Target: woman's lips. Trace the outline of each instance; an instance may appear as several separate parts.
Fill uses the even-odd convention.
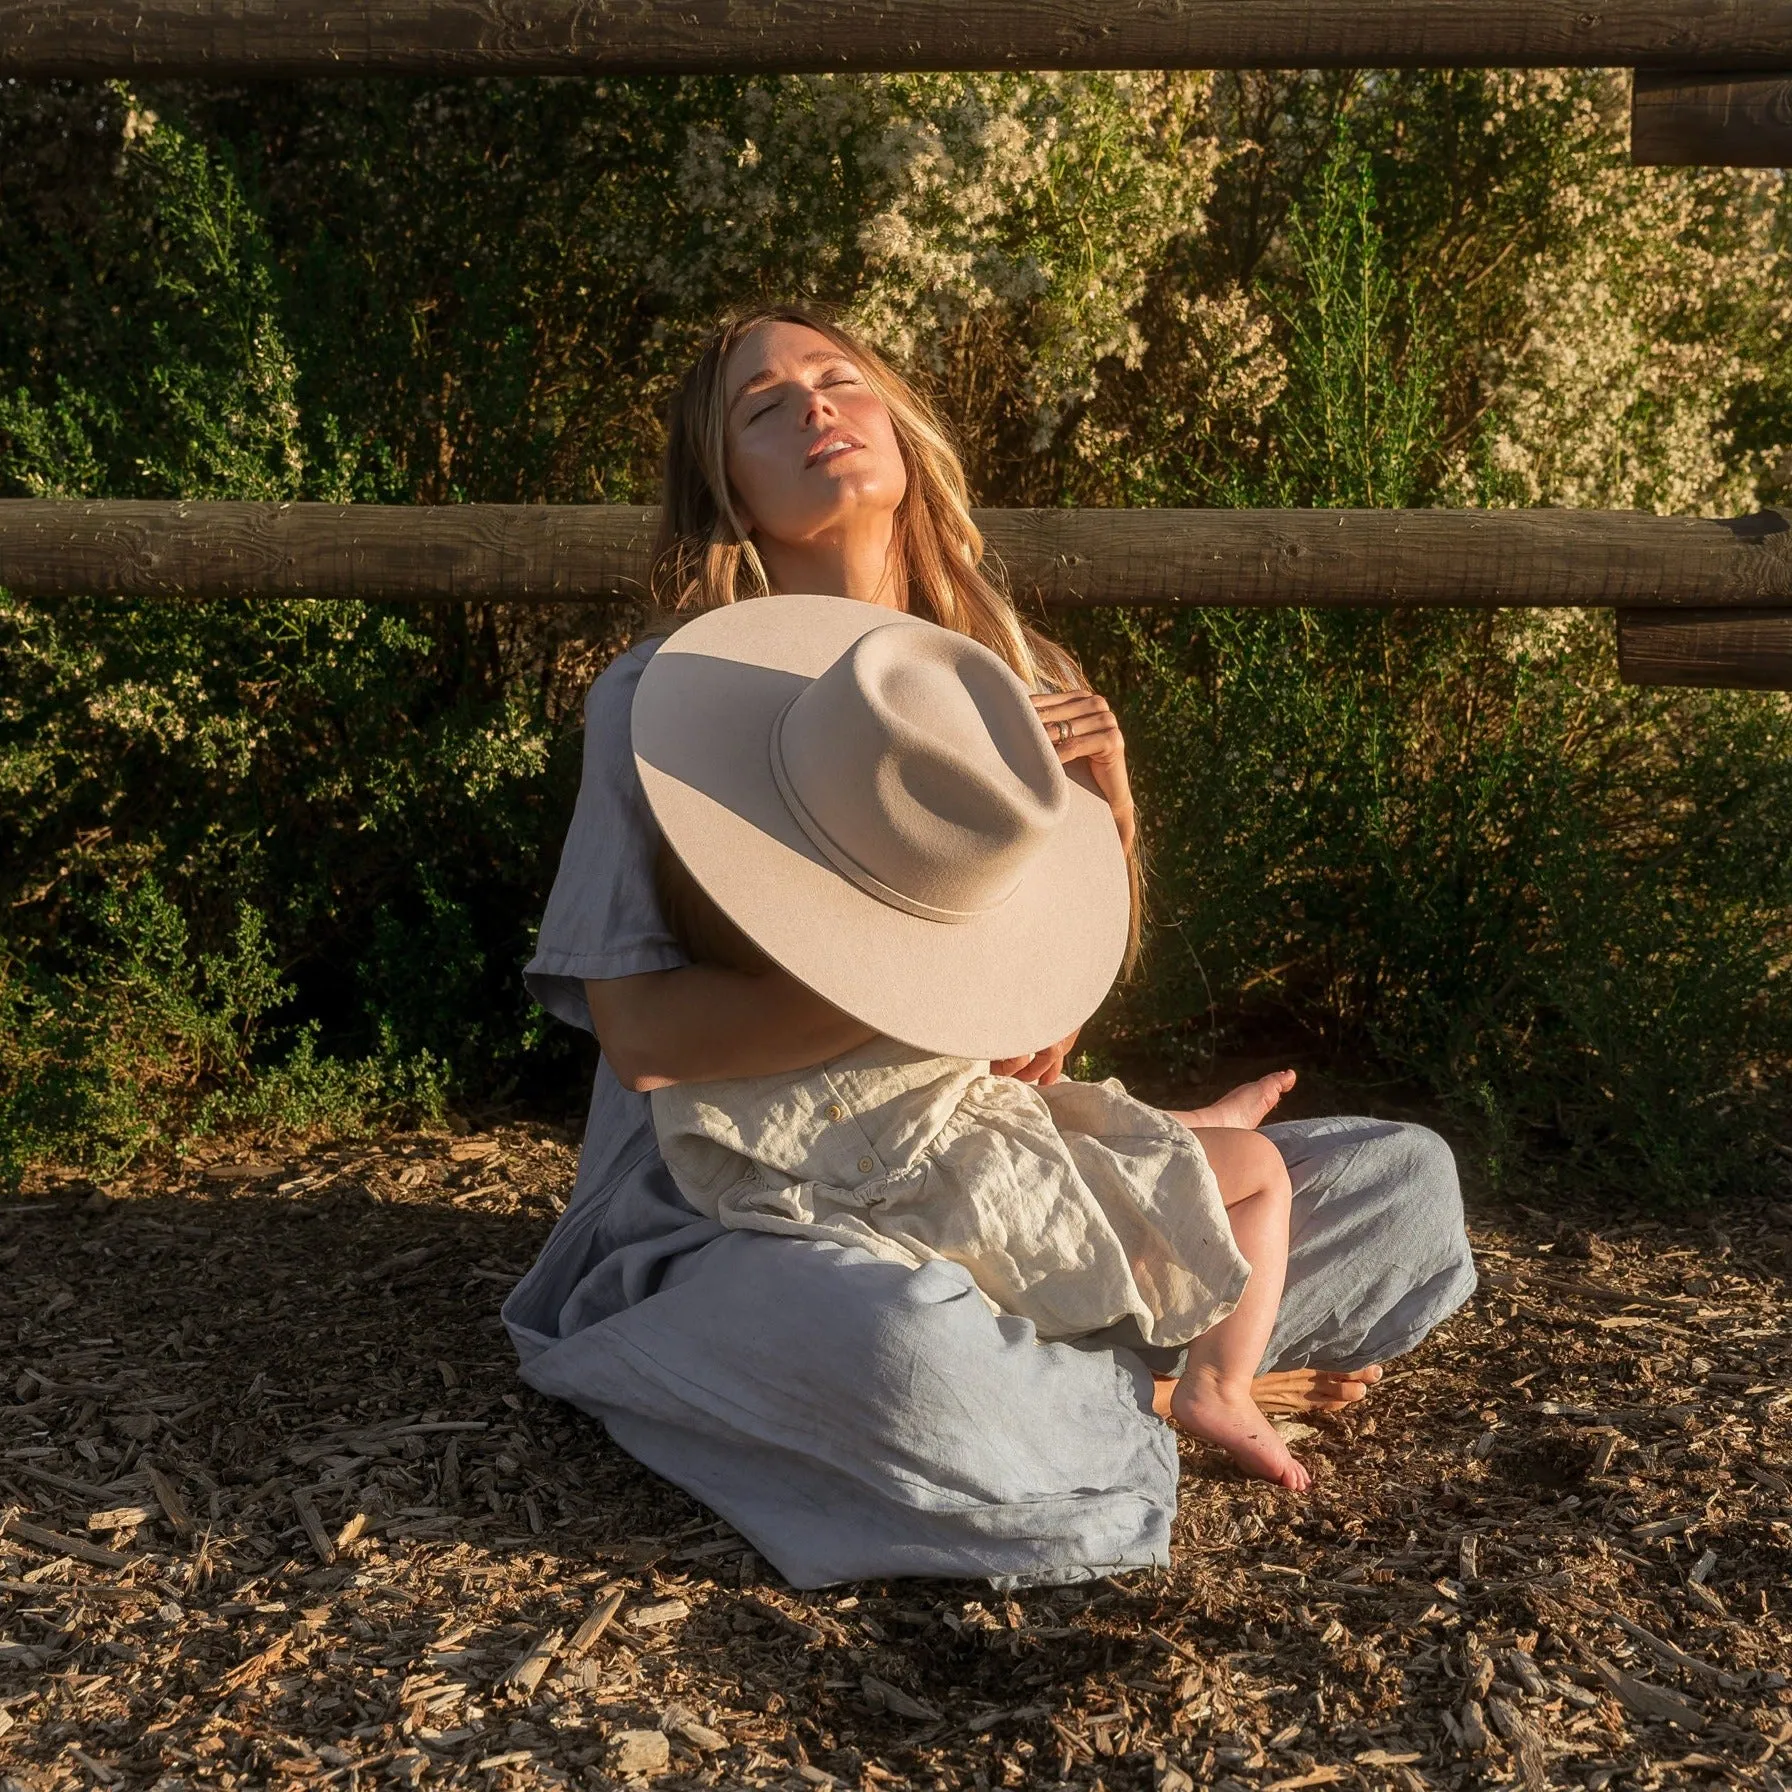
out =
[[[813,466],[827,459],[835,458],[839,453],[862,449],[863,443],[841,431],[825,435],[812,447],[805,459],[805,465]]]

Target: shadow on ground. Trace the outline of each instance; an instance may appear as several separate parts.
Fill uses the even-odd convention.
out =
[[[490,1137],[420,1135],[147,1175],[97,1190],[69,1178],[0,1207],[0,1321],[14,1342],[0,1399],[0,1772],[27,1788],[209,1784],[682,1785],[1155,1788],[1434,1785],[1776,1784],[1781,1748],[1792,1747],[1787,1594],[1792,1508],[1792,1350],[1785,1277],[1792,1213],[1769,1207],[1709,1222],[1502,1210],[1475,1219],[1484,1292],[1365,1407],[1298,1440],[1318,1479],[1307,1500],[1239,1481],[1189,1449],[1174,1563],[1166,1572],[1009,1599],[975,1583],[888,1582],[794,1595],[730,1529],[620,1455],[592,1423],[521,1388],[496,1311],[571,1185],[572,1146],[539,1128]]]

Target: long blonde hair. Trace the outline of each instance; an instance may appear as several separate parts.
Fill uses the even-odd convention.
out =
[[[741,520],[727,471],[725,370],[730,353],[753,331],[770,323],[788,323],[816,332],[851,359],[889,413],[908,481],[895,513],[893,547],[903,570],[909,607],[993,650],[1033,690],[1079,691],[1089,687],[1076,657],[1021,618],[971,516],[968,483],[946,425],[932,405],[875,349],[818,312],[788,304],[751,310],[727,319],[709,338],[674,395],[669,414],[661,512],[648,588],[661,632],[700,612],[770,593],[772,582]],[[1137,852],[1128,852],[1132,918],[1122,976],[1130,975],[1138,957],[1142,910],[1142,877]]]

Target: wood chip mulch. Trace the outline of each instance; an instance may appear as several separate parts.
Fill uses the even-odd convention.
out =
[[[1355,1413],[1316,1420],[1296,1445],[1318,1476],[1306,1499],[1244,1482],[1190,1445],[1172,1569],[1010,1599],[977,1582],[895,1581],[796,1594],[713,1515],[632,1464],[588,1421],[521,1388],[496,1312],[570,1187],[573,1145],[545,1127],[506,1126],[489,1135],[416,1134],[148,1173],[105,1188],[51,1178],[0,1208],[0,1726],[0,1789],[377,1786],[926,1788],[1053,1786],[1278,1792],[1310,1787],[1790,1785],[1792,1774],[1792,1208],[1771,1205],[1681,1222],[1483,1208],[1475,1223],[1483,1292]]]

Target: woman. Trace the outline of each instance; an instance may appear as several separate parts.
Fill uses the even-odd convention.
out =
[[[587,698],[584,783],[526,981],[539,1002],[602,1044],[575,1193],[542,1254],[503,1312],[530,1384],[598,1416],[623,1448],[731,1521],[796,1586],[896,1574],[977,1575],[1008,1585],[1069,1581],[1166,1562],[1177,1475],[1174,1435],[1154,1414],[1152,1371],[1172,1372],[1175,1360],[1117,1334],[1043,1345],[1024,1322],[991,1314],[962,1268],[941,1262],[913,1271],[834,1244],[724,1229],[683,1203],[656,1147],[647,1092],[676,1083],[800,1070],[858,1044],[863,1030],[779,971],[756,975],[684,961],[653,894],[654,831],[630,756],[631,695],[655,644],[647,640],[613,662]],[[719,331],[686,379],[673,412],[654,594],[669,610],[689,612],[778,590],[825,593],[915,611],[992,647],[1028,682],[1061,759],[1085,764],[1130,852],[1135,818],[1119,727],[1064,654],[1028,628],[982,571],[962,472],[936,419],[882,359],[835,327],[788,308],[749,316]],[[1268,1407],[1337,1407],[1363,1396],[1385,1358],[1410,1348],[1474,1288],[1452,1157],[1434,1133],[1395,1123],[1333,1118],[1268,1127],[1295,1187],[1288,1274],[1257,1397]],[[1191,1123],[1256,1127],[1291,1077],[1239,1089]],[[1074,1041],[1064,1038],[995,1069],[1029,1080],[1055,1080]]]

